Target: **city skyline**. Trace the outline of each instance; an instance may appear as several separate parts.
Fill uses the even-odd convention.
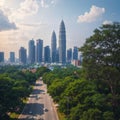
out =
[[[104,23],[109,23],[120,20],[119,11],[119,7],[120,1],[118,0],[113,0],[115,1],[109,0],[106,1],[102,0],[91,0],[87,1],[79,0],[74,1],[70,0],[16,0],[12,0],[12,2],[8,0],[0,0],[0,50],[1,52],[5,52],[5,58],[9,59],[9,52],[11,51],[15,52],[15,53],[18,58],[18,51],[21,46],[22,46],[28,49],[28,41],[33,38],[34,40],[41,39],[43,40],[44,44],[44,46],[50,45],[52,31],[54,30],[56,34],[57,44],[58,46],[59,32],[59,24],[62,19],[64,20],[66,27],[66,45],[67,49],[72,48],[74,47],[72,46],[77,46],[79,47],[83,45],[85,41],[85,39],[91,36],[93,32],[93,30],[99,27]]]
[[[74,46],[73,50],[73,54],[72,52],[72,48],[70,48],[71,50],[69,51],[68,49],[66,52],[66,33],[65,24],[63,20],[62,20],[59,27],[59,38],[58,42],[59,40],[58,49],[57,47],[56,40],[57,42],[55,31],[52,32],[51,39],[51,46],[47,45],[48,46],[43,47],[43,43],[44,44],[42,39],[37,39],[36,41],[36,45],[35,42],[32,38],[32,40],[29,40],[28,45],[28,56],[26,53],[27,49],[26,51],[25,48],[21,47],[19,51],[19,63],[26,64],[26,63],[28,64],[32,64],[36,63],[39,64],[46,63],[50,63],[48,64],[53,63],[58,64],[58,63],[62,65],[71,64],[74,60],[78,61],[79,60],[78,57],[78,47]]]

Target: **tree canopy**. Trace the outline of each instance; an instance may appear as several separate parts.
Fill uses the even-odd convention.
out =
[[[120,73],[120,23],[113,23],[115,24],[104,25],[98,29],[94,30],[94,34],[89,38],[86,41],[83,47],[80,48],[81,53],[82,51],[83,59],[83,66],[86,70],[88,74],[88,78],[100,78],[100,74],[102,77],[103,73],[102,75],[103,72],[108,71],[110,73],[116,70],[115,74],[116,73],[117,75],[119,71]],[[103,71],[103,67],[107,69]],[[96,71],[100,71],[99,73]],[[112,68],[114,69],[109,69]],[[107,78],[102,78],[105,79]],[[102,73],[100,73],[101,71]],[[97,74],[94,74],[95,73]]]
[[[116,22],[112,24],[103,25],[98,29],[95,30],[93,35],[89,38],[86,41],[83,47],[80,48],[81,53],[82,51],[83,59],[83,68],[85,69],[86,73],[86,79],[91,80],[101,81],[102,84],[104,84],[107,86],[109,86],[110,92],[112,95],[111,102],[116,120],[120,117],[119,113],[120,113],[120,91],[120,51],[120,23]],[[98,89],[100,89],[99,87],[98,85]],[[101,83],[100,82],[96,82],[99,83]]]
[[[36,75],[29,71],[22,71],[22,69],[21,69],[17,66],[4,66],[2,67],[1,65],[0,70],[0,119],[3,120],[8,120],[10,119],[8,113],[17,112],[21,112],[21,107],[24,105],[23,100],[24,98],[28,97],[28,96],[32,91],[32,87],[31,85],[35,83],[36,77]]]

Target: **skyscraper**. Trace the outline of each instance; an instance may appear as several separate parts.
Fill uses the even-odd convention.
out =
[[[67,50],[67,62],[70,63],[71,63],[72,59],[72,49],[71,48]]]
[[[28,53],[28,60],[30,64],[33,64],[35,61],[35,49],[34,40],[30,40],[29,43],[28,48],[29,46]]]
[[[59,48],[57,48],[56,53],[56,63],[59,63]]]
[[[43,52],[43,40],[39,39],[35,42],[37,42],[36,45],[36,61],[37,63],[41,63],[42,62]]]
[[[0,62],[4,62],[4,52],[0,52]]]
[[[62,20],[60,25],[59,34],[59,62],[63,64],[67,63],[66,62],[66,33],[64,21]]]
[[[46,63],[50,63],[50,47],[49,46],[45,46],[44,49],[44,62]]]
[[[56,62],[56,35],[54,31],[53,31],[51,39],[51,62],[54,63]]]
[[[15,62],[15,52],[10,52],[10,62],[13,63]]]
[[[23,47],[21,47],[19,51],[19,57],[20,63],[25,64],[27,63],[27,58],[26,49]]]
[[[78,60],[78,47],[74,47],[73,50],[73,60]]]

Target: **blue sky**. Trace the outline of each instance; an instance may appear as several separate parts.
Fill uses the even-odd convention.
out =
[[[59,32],[59,26],[62,19],[64,20],[66,28],[67,48],[71,48],[75,46],[81,47],[84,43],[86,38],[90,37],[93,33],[94,29],[99,27],[103,24],[110,23],[115,21],[120,22],[120,11],[119,7],[120,3],[120,0],[0,0],[0,51],[4,51],[5,53],[5,57],[9,58],[9,53],[10,51],[14,51],[16,52],[16,56],[18,56],[18,51],[21,45],[22,46],[28,49],[28,41],[33,38],[35,40],[41,38],[44,42],[44,46],[49,45],[51,45],[51,39],[52,31],[55,30],[57,37],[57,42],[59,39],[58,40]]]

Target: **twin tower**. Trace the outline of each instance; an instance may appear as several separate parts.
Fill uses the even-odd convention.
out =
[[[66,33],[64,21],[62,20],[60,24],[59,34],[59,38],[58,49],[57,46],[57,41],[55,32],[53,31],[51,39],[51,48],[50,50],[49,46],[46,46],[44,50],[44,57],[43,54],[43,40],[39,39],[36,42],[36,47],[34,44],[34,40],[30,40],[29,42],[29,46],[28,57],[29,63],[33,63],[35,62],[39,63],[43,62],[47,63],[45,62],[51,63],[49,62],[53,63],[57,63],[66,64]]]
[[[56,37],[56,35],[54,31],[53,31],[51,39],[51,61],[52,63],[56,62],[57,52],[58,50],[59,62],[59,63],[64,64],[66,63],[66,33],[64,21],[62,20],[60,24],[59,35],[59,47],[57,51]]]

